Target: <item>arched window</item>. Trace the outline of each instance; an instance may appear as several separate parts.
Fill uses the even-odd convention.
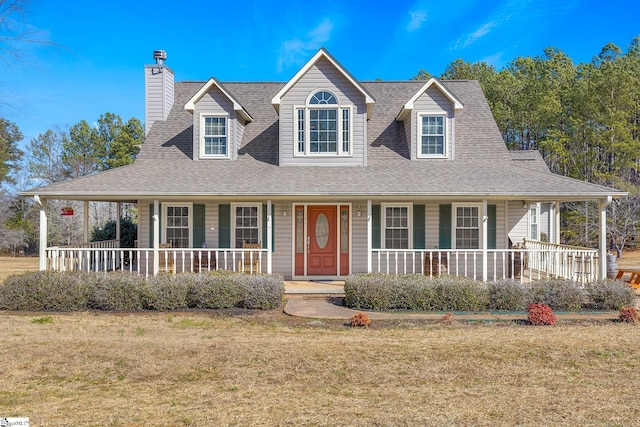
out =
[[[332,154],[339,155],[350,155],[350,125],[351,107],[340,105],[338,98],[328,90],[318,90],[309,96],[305,108],[296,108],[297,155],[328,155]]]

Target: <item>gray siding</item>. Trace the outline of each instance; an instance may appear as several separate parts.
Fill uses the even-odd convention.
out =
[[[519,201],[510,201],[508,209],[509,213],[508,224],[508,236],[514,245],[521,243],[523,239],[528,238],[528,209],[523,208],[522,201],[518,200]]]
[[[447,158],[452,158],[453,149],[454,125],[454,112],[452,103],[440,90],[431,85],[414,103],[414,109],[411,114],[411,127],[406,138],[410,138],[411,159],[414,160],[418,158],[418,146],[419,142],[417,136],[419,121],[419,115],[424,113],[441,112],[445,112],[447,116],[446,121],[446,144]]]
[[[152,125],[155,121],[162,121],[166,120],[174,102],[174,75],[172,70],[164,66],[159,68],[157,65],[147,65],[145,68],[145,132],[148,133]]]
[[[227,139],[228,139],[230,159],[236,159],[240,147],[244,129],[244,125],[238,119],[233,108],[233,104],[218,88],[214,86],[196,103],[193,115],[193,159],[200,159],[200,139],[201,123],[203,116],[213,114],[222,114],[227,115]]]
[[[279,114],[280,150],[280,165],[301,165],[305,166],[314,165],[330,166],[335,165],[364,165],[366,161],[366,108],[364,95],[329,62],[325,59],[321,59],[282,97]],[[308,96],[319,89],[325,89],[330,91],[338,97],[341,106],[352,105],[351,116],[351,136],[352,156],[348,157],[328,156],[300,156],[294,157],[294,150],[297,145],[297,127],[294,107],[304,107]]]
[[[288,202],[284,203],[279,202],[275,204],[274,227],[274,241],[275,251],[272,258],[273,264],[272,272],[282,274],[286,280],[290,280],[292,276],[293,254],[292,250],[293,246],[292,223],[294,217],[294,213],[292,208],[292,204]],[[286,207],[288,214],[285,218],[282,214],[283,207]]]
[[[368,268],[368,256],[367,252],[368,246],[367,239],[368,227],[366,209],[366,205],[358,204],[354,204],[352,208],[352,224],[351,241],[352,273],[366,273]],[[358,218],[357,213],[359,205],[362,210],[362,215]]]

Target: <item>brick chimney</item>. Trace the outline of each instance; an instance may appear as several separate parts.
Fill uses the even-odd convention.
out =
[[[155,121],[165,121],[173,105],[174,99],[174,72],[164,64],[166,57],[166,52],[162,50],[153,50],[153,57],[156,63],[152,65],[145,65],[145,135],[148,133]]]

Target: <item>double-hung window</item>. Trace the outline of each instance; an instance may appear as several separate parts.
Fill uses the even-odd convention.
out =
[[[329,91],[321,90],[316,92],[309,98],[305,107],[295,108],[296,144],[296,155],[336,155],[343,156],[351,154],[351,107],[340,105],[336,96]]]
[[[201,135],[201,157],[218,157],[225,158],[229,157],[228,134],[228,125],[226,116],[206,115],[202,117]]]
[[[454,230],[455,249],[480,249],[480,206],[462,206],[458,206],[455,205]]]
[[[190,204],[177,204],[175,205],[167,205],[165,208],[163,222],[165,224],[164,231],[165,235],[163,240],[167,243],[171,243],[174,248],[191,248],[191,229]]]
[[[418,157],[442,157],[446,156],[446,114],[418,114]]]
[[[538,225],[538,207],[539,206],[535,205],[530,208],[529,214],[530,216],[530,239],[535,240],[539,240]]]
[[[256,244],[260,243],[260,209],[259,205],[236,205],[234,209],[235,223],[234,231],[236,248],[242,248],[244,243]]]
[[[384,224],[384,247],[387,249],[409,249],[411,244],[410,239],[410,227],[411,227],[409,214],[410,210],[410,206],[393,206],[387,205],[383,207],[384,211],[383,226]]]

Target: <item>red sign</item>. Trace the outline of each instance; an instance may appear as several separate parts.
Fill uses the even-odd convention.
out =
[[[64,216],[72,216],[74,215],[74,211],[73,208],[69,207],[63,207],[61,211],[61,215]]]

